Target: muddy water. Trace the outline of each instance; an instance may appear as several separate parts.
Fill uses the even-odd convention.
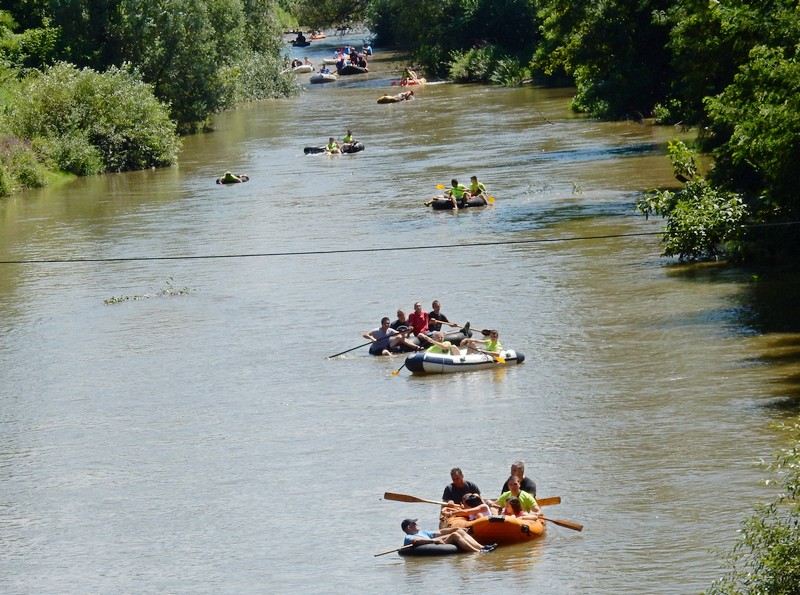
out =
[[[187,138],[178,168],[93,178],[0,202],[0,261],[0,299],[0,555],[3,592],[284,593],[302,588],[319,593],[406,593],[435,588],[437,592],[670,593],[701,591],[719,572],[708,549],[732,543],[738,523],[755,502],[771,497],[756,462],[783,444],[769,423],[796,413],[798,357],[797,280],[789,276],[677,265],[659,257],[658,224],[635,216],[632,206],[641,189],[674,184],[663,147],[678,132],[630,123],[604,123],[581,118],[568,111],[569,90],[503,89],[438,83],[418,89],[416,101],[378,106],[403,63],[377,53],[370,74],[312,87],[298,98],[254,104],[217,118],[215,134]],[[489,496],[496,496],[513,459],[524,459],[543,496],[563,497],[547,515],[585,524],[582,534],[552,525],[543,541],[478,556],[425,560],[373,555],[401,544],[400,520],[409,515],[434,528],[436,506],[383,501],[384,490],[437,499],[456,465]],[[439,298],[450,320],[500,328],[502,341],[528,357],[522,366],[444,377],[411,377],[400,358],[370,358],[362,348],[332,360],[325,357],[363,343],[361,334],[396,309]],[[474,172],[496,200],[494,207],[455,213],[427,211],[421,204],[454,176],[465,180]],[[302,149],[342,135],[349,126],[368,148],[351,156],[304,156]],[[249,173],[250,183],[220,187],[213,180],[227,169]],[[333,47],[333,40],[304,52],[316,62]]]

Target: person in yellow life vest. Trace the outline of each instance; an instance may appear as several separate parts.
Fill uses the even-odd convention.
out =
[[[467,338],[461,341],[460,346],[467,348],[467,353],[483,352],[499,356],[503,348],[499,340],[499,331],[492,329],[486,339],[481,340],[477,339]],[[476,347],[479,343],[483,348]]]
[[[440,354],[461,355],[460,349],[449,341],[444,341],[444,333],[439,331],[429,335],[422,334],[418,335],[418,339],[427,341],[433,344],[425,351],[431,353]]]
[[[325,148],[325,152],[329,154],[337,154],[341,152],[340,147],[334,137],[330,137],[328,142]]]
[[[484,184],[478,181],[477,176],[472,175],[470,179],[471,183],[468,189],[469,194],[468,198],[472,198],[479,197],[483,199],[484,204],[488,204],[486,197],[487,192]]]
[[[349,148],[354,142],[358,142],[354,138],[351,130],[348,129],[346,134],[342,140],[342,145],[340,148],[344,153],[344,150]]]
[[[450,199],[453,204],[453,209],[458,211],[458,203],[466,200],[468,191],[464,185],[458,183],[458,179],[451,179],[451,188],[445,191],[445,196],[450,198]]]

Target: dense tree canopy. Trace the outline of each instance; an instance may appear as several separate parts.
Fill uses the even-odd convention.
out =
[[[130,64],[144,81],[152,85],[156,95],[170,106],[172,116],[183,130],[192,131],[205,125],[210,115],[219,110],[233,105],[236,100],[284,95],[291,86],[281,73],[283,45],[276,19],[276,0],[63,0],[58,2],[46,0],[10,0],[6,15],[13,18],[17,30],[4,36],[9,47],[1,54],[19,66],[40,68],[60,60],[99,71]],[[255,71],[254,62],[271,75],[268,80],[262,77],[241,81],[238,75]]]

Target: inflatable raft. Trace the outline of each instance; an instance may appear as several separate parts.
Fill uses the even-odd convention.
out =
[[[313,84],[321,84],[331,82],[335,82],[337,79],[337,75],[333,73],[316,73],[310,76],[309,82]]]
[[[364,144],[359,141],[355,141],[347,146],[341,147],[341,153],[348,154],[363,151],[365,147]],[[304,152],[306,155],[311,154],[317,154],[325,152],[325,147],[305,147]]]
[[[351,75],[369,73],[368,69],[363,67],[354,65],[349,63],[340,70],[339,70],[338,74],[343,75]]]
[[[437,198],[431,204],[432,210],[453,210],[453,205],[451,199]],[[474,208],[487,206],[488,202],[482,197],[478,196],[479,197],[474,197],[464,203],[464,207],[459,204],[459,208],[469,207]]]
[[[502,350],[499,357],[505,361],[500,363],[495,357],[482,353],[456,355],[433,353],[425,351],[417,352],[406,358],[405,365],[409,371],[416,374],[447,373],[464,372],[492,368],[499,366],[522,363],[525,359],[523,354],[510,350]]]
[[[458,527],[466,529],[478,542],[484,545],[492,544],[509,545],[531,541],[544,535],[546,528],[545,520],[537,519],[522,519],[511,516],[492,516],[490,517],[482,517],[476,520],[470,521],[463,517],[451,517],[447,522],[447,527]]]
[[[291,69],[295,73],[300,74],[313,72],[314,69],[312,65],[306,64],[302,64]]]
[[[230,184],[243,183],[249,181],[249,176],[246,174],[239,174],[233,175],[228,172],[223,176],[216,179],[216,184]]]
[[[402,556],[440,556],[457,554],[462,552],[454,544],[423,544],[412,548],[399,550],[398,554]]]

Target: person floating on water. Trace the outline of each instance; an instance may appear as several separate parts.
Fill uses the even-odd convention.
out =
[[[401,101],[414,100],[414,91],[407,91],[394,95],[386,94],[378,98],[377,103],[381,104],[386,103],[396,103]]]
[[[216,179],[216,184],[221,184],[240,183],[245,182],[249,180],[249,176],[246,174],[241,174],[235,175],[228,171],[221,177]]]

